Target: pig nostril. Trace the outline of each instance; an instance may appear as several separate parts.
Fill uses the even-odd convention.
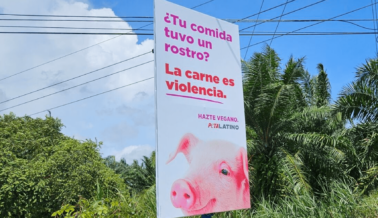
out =
[[[173,196],[176,196],[176,192],[174,190],[172,193]]]
[[[186,194],[184,194],[184,197],[187,199],[191,198],[190,197],[190,195]]]

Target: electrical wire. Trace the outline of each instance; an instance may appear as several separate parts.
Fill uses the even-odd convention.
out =
[[[107,32],[99,33],[95,33],[74,32],[0,32],[0,34],[57,34],[78,35],[120,35],[118,36],[127,35],[153,35],[153,33],[105,33]],[[288,35],[365,35],[374,34],[377,32],[323,32],[307,32],[293,33],[293,31],[289,32],[280,32],[281,34]],[[238,35],[243,36],[274,36],[278,34],[271,32],[249,33],[248,33],[243,32]],[[272,39],[270,39],[266,41],[270,41]],[[243,48],[243,49],[248,47],[247,46]],[[278,37],[274,37],[274,39],[276,38]]]
[[[287,0],[285,5],[282,11],[279,21],[276,26],[275,30],[270,43],[269,47],[271,47],[272,43],[274,39],[274,37],[277,31],[281,20],[284,12],[286,8],[288,1],[289,0]]]
[[[134,22],[154,22],[150,20],[121,20],[123,19],[117,20],[75,20],[71,19],[67,20],[57,19],[0,19],[0,21],[26,21],[30,22],[39,21],[49,22],[52,21],[57,22],[55,21],[64,22],[129,22],[127,23]]]
[[[374,0],[375,6],[375,12],[376,24],[377,30],[378,28],[378,19],[377,21],[378,17],[377,2],[378,1]],[[378,39],[378,38],[376,38],[376,42]]]
[[[132,31],[136,29],[115,28],[96,28],[78,27],[60,27],[42,26],[1,26],[0,24],[0,28],[33,28],[50,29],[73,29],[96,30],[121,30]],[[153,29],[144,29],[138,28],[139,31],[153,31]]]
[[[271,47],[272,44],[277,31],[280,23],[279,21],[276,26],[275,30],[270,43],[269,47]],[[279,20],[281,21],[283,14],[286,8],[287,4],[285,4],[285,5],[282,11],[281,16]],[[271,67],[272,61],[271,55],[272,57],[272,52],[268,52],[270,53],[269,63]],[[287,3],[288,1],[285,2]]]
[[[142,16],[90,16],[72,15],[46,15],[28,14],[0,14],[0,16],[19,16],[26,17],[24,16],[31,17],[62,17],[66,18],[70,17],[73,18],[113,18],[117,19],[121,18],[125,18],[134,19],[132,18],[141,19],[151,19],[154,17]]]
[[[113,33],[101,32],[103,33],[97,32],[16,32],[18,31],[4,32],[0,31],[0,34],[54,34],[63,35],[61,34],[68,35],[153,35],[153,33],[132,33],[128,32],[124,33]]]
[[[376,54],[378,54],[378,49],[377,40],[377,36],[375,33],[375,39],[374,39],[376,50]],[[372,5],[372,12],[373,18],[375,21],[376,17],[374,11],[374,5]],[[376,22],[373,21],[374,27],[374,31],[376,32],[378,27],[376,26]],[[373,0],[370,1],[373,3]]]
[[[107,66],[97,69],[93,71],[76,76],[65,80],[48,86],[32,91],[15,97],[11,98],[1,102],[0,103],[1,104],[26,96],[52,87],[78,78],[94,73],[107,68],[123,63],[128,61],[151,53],[151,51],[145,53],[129,58],[124,60]]]
[[[51,63],[69,56],[75,54],[93,47],[98,45],[109,41],[122,36],[123,35],[120,35],[113,37],[95,44],[89,46],[76,51],[70,53],[54,59],[43,63],[33,67],[27,69],[11,75],[5,77],[0,79],[0,81],[2,81],[15,76],[26,72],[47,64]],[[139,28],[143,28],[148,26],[152,24],[148,24],[141,27]],[[134,29],[137,30],[139,29]]]
[[[215,0],[211,0],[206,2],[205,2],[201,4],[195,6],[190,9],[195,9],[196,8],[207,4]]]
[[[149,78],[132,83],[122,86],[116,88],[103,92],[93,95],[74,101],[54,107],[41,111],[28,115],[26,116],[31,116],[44,112],[49,111],[72,104],[91,98],[104,94],[123,88],[140,83],[154,78],[155,77],[151,77]]]
[[[284,14],[280,17],[284,16],[294,13],[298,11],[300,11],[313,6],[328,0],[321,0],[317,2],[311,4],[297,9],[289,12],[285,14]],[[238,31],[242,31],[256,26],[259,25],[260,25],[264,23],[268,21],[265,21],[260,23],[244,28]],[[275,17],[271,19],[268,20],[273,20],[281,16],[276,16],[278,17]]]
[[[283,36],[288,35],[292,33],[294,33],[307,28],[320,24],[326,21],[321,21],[314,24],[309,25],[295,30],[288,33],[284,34],[274,37],[275,39]],[[374,4],[369,4],[371,5],[364,6],[348,12],[338,15],[328,19],[329,20],[331,20],[348,14],[353,13],[360,10],[364,9]],[[248,46],[250,47],[263,43],[269,41],[269,39]],[[244,47],[240,49],[242,50],[247,48],[248,47]]]
[[[13,106],[3,109],[0,110],[0,112],[2,112],[19,106],[45,98],[62,92],[78,87],[95,81],[111,76],[137,67],[153,62],[155,60],[150,60],[152,61],[145,62],[141,64],[125,69],[100,77],[97,78],[80,84],[55,92],[39,97]]]
[[[26,72],[44,65],[51,63],[69,56],[80,52],[96,46],[109,41],[117,38],[122,36],[123,35],[120,35],[113,37],[95,44],[89,46],[76,51],[70,53],[57,58],[43,63],[33,67],[27,69],[11,75],[3,78],[0,78],[0,81],[2,81],[12,77]],[[198,7],[209,3],[215,0],[210,0],[212,1],[209,1],[193,7],[191,8],[193,9]],[[138,30],[151,25],[154,23],[150,23],[133,30]]]
[[[242,20],[232,19],[222,19],[222,20],[234,23],[238,22],[242,23],[243,22],[254,22],[252,23],[261,22],[317,22],[321,21],[332,22],[343,22],[347,21],[356,22],[361,22],[378,21],[378,19],[339,19],[335,20],[319,19],[278,19],[259,19],[261,20],[253,19]]]
[[[372,30],[377,31],[375,29],[366,27],[355,23],[350,21],[340,21],[343,22],[348,23],[359,27],[365,29],[370,30]]]
[[[282,35],[289,36],[319,36],[326,35],[324,36],[339,35],[367,35],[378,34],[378,31],[374,32],[306,32],[294,33],[290,32],[286,33],[282,33]],[[275,33],[255,33],[254,36],[273,36],[280,32]],[[240,36],[249,36],[252,34],[240,34]],[[270,41],[271,41],[271,39],[268,39],[263,42]],[[241,50],[244,49],[243,47]],[[277,38],[279,37],[274,37]],[[251,46],[253,46],[252,44]]]
[[[61,29],[88,30],[119,30],[132,31],[137,29],[112,28],[97,28],[77,27],[61,27],[41,26],[1,26],[0,24],[0,28],[34,28],[39,29],[37,28],[44,29]],[[358,24],[352,21],[376,21],[373,19],[353,19],[351,20],[325,20],[323,21],[330,22],[335,21],[348,23],[359,27],[364,29],[371,30],[376,30],[373,28],[369,28]],[[281,22],[317,22],[322,21],[324,20],[281,20]],[[248,20],[248,22],[279,22],[279,20]],[[136,30],[143,31],[153,31],[153,29],[145,29],[139,28]],[[235,19],[224,19],[225,21],[229,21],[235,23]],[[240,31],[243,32],[247,32],[245,31]]]
[[[234,21],[230,21],[230,22],[235,23],[245,20],[248,18],[261,14],[274,9],[282,6],[286,4],[286,3],[283,3],[267,9],[258,13],[254,14],[248,16]],[[292,3],[293,2],[297,0],[292,0],[287,3]]]
[[[259,11],[257,19],[258,20],[261,13],[262,8],[264,3],[264,0],[262,0],[262,1]],[[256,25],[253,30],[253,32],[251,36],[249,42],[249,46],[251,42],[253,37],[253,33],[255,32]],[[245,53],[244,58],[245,59],[249,49],[247,49]]]

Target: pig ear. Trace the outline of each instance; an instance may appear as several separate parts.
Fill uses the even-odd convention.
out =
[[[244,202],[248,207],[250,204],[250,191],[249,187],[248,170],[248,158],[247,153],[245,148],[241,147],[238,152],[238,158],[237,158],[240,164],[240,175],[243,175],[238,182],[239,182],[240,186],[243,191],[243,198]]]
[[[191,151],[196,145],[199,141],[193,134],[189,133],[188,133],[184,135],[180,141],[176,150],[176,151],[169,155],[169,158],[167,162],[165,163],[167,164],[173,160],[177,155],[180,152],[182,152],[185,156],[188,162],[190,163],[191,161],[191,154],[190,156]]]
[[[238,158],[242,166],[241,166],[243,169],[245,179],[248,181],[248,158],[246,150],[244,147],[241,147],[238,152]]]

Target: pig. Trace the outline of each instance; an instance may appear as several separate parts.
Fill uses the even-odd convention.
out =
[[[247,154],[245,148],[237,146],[231,142],[220,140],[216,140],[204,142],[200,140],[191,133],[187,133],[181,139],[176,149],[169,157],[167,164],[174,160],[177,155],[181,152],[185,157],[189,165],[189,169],[184,178],[176,180],[172,185],[170,195],[173,206],[182,210],[183,214],[187,216],[232,210],[250,208],[250,195],[248,173],[248,163]]]

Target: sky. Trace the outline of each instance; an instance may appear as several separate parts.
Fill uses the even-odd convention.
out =
[[[118,37],[106,35],[46,35],[0,34],[0,79],[103,41],[109,39],[109,41],[28,71],[0,82],[0,103],[18,96],[130,58],[151,51],[154,45],[153,36],[141,36],[131,35]],[[152,78],[146,81],[73,104],[52,110],[51,115],[60,119],[64,125],[62,133],[83,140],[89,139],[103,142],[100,152],[105,157],[113,154],[117,160],[125,158],[128,163],[149,155],[155,148],[154,84]],[[336,100],[341,88],[354,79],[356,68],[368,59],[376,57],[376,43],[374,35],[348,35],[346,36],[284,36],[268,42],[282,59],[282,69],[292,54],[294,58],[306,57],[305,66],[312,76],[317,74],[316,64],[323,63],[332,86],[332,99]],[[0,104],[0,115],[12,112],[19,116],[28,115],[135,82],[153,77],[154,72],[153,63],[149,63],[48,97],[7,110],[3,109],[67,88],[153,60],[153,54],[149,53],[142,56],[38,92]],[[0,0],[0,13],[72,15],[91,16],[153,16],[153,0],[146,0]],[[215,0],[194,9],[200,12],[222,19],[240,19],[258,12],[262,4],[262,10],[287,2],[285,0],[235,0],[231,1]],[[282,19],[328,19],[352,10],[371,4],[371,0],[352,1],[338,0],[326,0],[313,6],[283,17]],[[147,23],[107,22],[76,22],[8,21],[0,20],[0,25],[93,27],[136,29]],[[347,23],[337,22],[327,22],[301,30],[305,32],[353,32],[370,31]],[[367,8],[344,16],[337,19],[373,19],[372,8]],[[281,22],[278,27],[277,32],[290,32],[314,23],[303,23]],[[251,39],[251,45],[271,38],[271,36],[240,36],[241,48],[246,47]],[[320,0],[297,0],[288,4],[283,13],[287,13]],[[262,51],[265,44],[260,44],[241,51],[241,57],[250,58],[253,53]],[[172,2],[189,8],[203,3],[208,0],[170,0]],[[265,23],[256,27],[255,32],[274,32],[278,23]],[[280,15],[285,7],[280,7],[260,15],[259,19],[270,19]],[[0,27],[0,31],[59,31],[61,30],[13,28]],[[367,28],[374,28],[373,22],[357,22]],[[253,25],[251,22],[238,23],[240,29]],[[44,112],[32,116],[43,118],[49,113]],[[1,18],[22,18],[18,17],[1,16]],[[256,15],[248,19],[257,19]],[[245,31],[253,31],[253,27]]]

